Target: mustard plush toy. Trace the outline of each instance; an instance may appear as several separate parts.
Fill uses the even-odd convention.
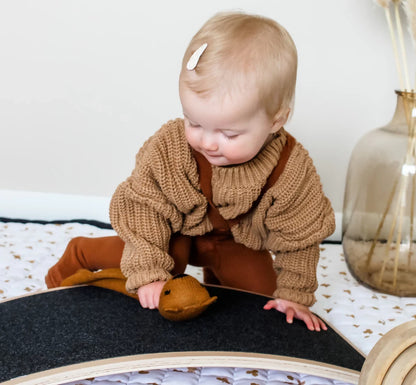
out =
[[[159,313],[165,318],[172,321],[181,321],[191,319],[196,317],[206,310],[209,305],[216,301],[217,297],[216,296],[210,297],[210,296],[206,288],[201,285],[198,280],[193,277],[186,274],[180,274],[167,281],[162,290],[159,303]]]

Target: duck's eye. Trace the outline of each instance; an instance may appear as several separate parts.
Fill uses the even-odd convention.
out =
[[[169,295],[171,291],[170,290],[166,290],[164,293],[164,295]]]

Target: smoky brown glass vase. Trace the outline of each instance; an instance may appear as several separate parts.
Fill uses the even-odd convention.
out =
[[[361,283],[382,292],[400,296],[416,296],[416,155],[415,112],[416,96],[415,92],[396,91],[397,97],[397,106],[392,120],[386,126],[373,130],[362,137],[354,148],[350,159],[345,190],[343,214],[342,241],[345,258],[350,271]]]

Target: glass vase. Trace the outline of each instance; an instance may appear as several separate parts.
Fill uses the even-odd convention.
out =
[[[416,296],[416,248],[415,244],[416,232],[416,201],[416,166],[415,155],[416,137],[415,132],[416,92],[397,91],[397,106],[391,122],[385,126],[374,130],[363,136],[356,145],[351,155],[346,182],[343,213],[342,241],[345,258],[350,271],[361,283],[382,292],[400,296]]]

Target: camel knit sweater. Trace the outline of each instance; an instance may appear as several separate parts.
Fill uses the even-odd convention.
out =
[[[200,188],[196,162],[184,134],[184,124],[182,119],[176,119],[165,124],[162,128],[146,141],[136,156],[136,165],[130,177],[118,186],[110,203],[110,219],[114,228],[125,243],[121,264],[122,271],[127,278],[126,289],[132,292],[141,286],[157,280],[168,280],[173,266],[173,260],[168,253],[170,237],[176,232],[192,236],[201,235],[211,231],[212,227],[207,215],[207,201]],[[235,241],[255,250],[268,249],[275,255],[274,265],[277,275],[277,288],[273,295],[309,306],[315,302],[314,292],[317,287],[316,268],[319,257],[319,243],[334,231],[335,225],[333,210],[329,201],[323,193],[321,183],[311,159],[301,144],[295,143],[284,170],[275,185],[267,191],[253,210],[231,229]],[[213,202],[227,221],[249,211],[253,203],[258,197],[264,184],[277,163],[287,137],[283,128],[279,136],[271,141],[255,158],[243,164],[229,167],[212,166],[212,180]]]

